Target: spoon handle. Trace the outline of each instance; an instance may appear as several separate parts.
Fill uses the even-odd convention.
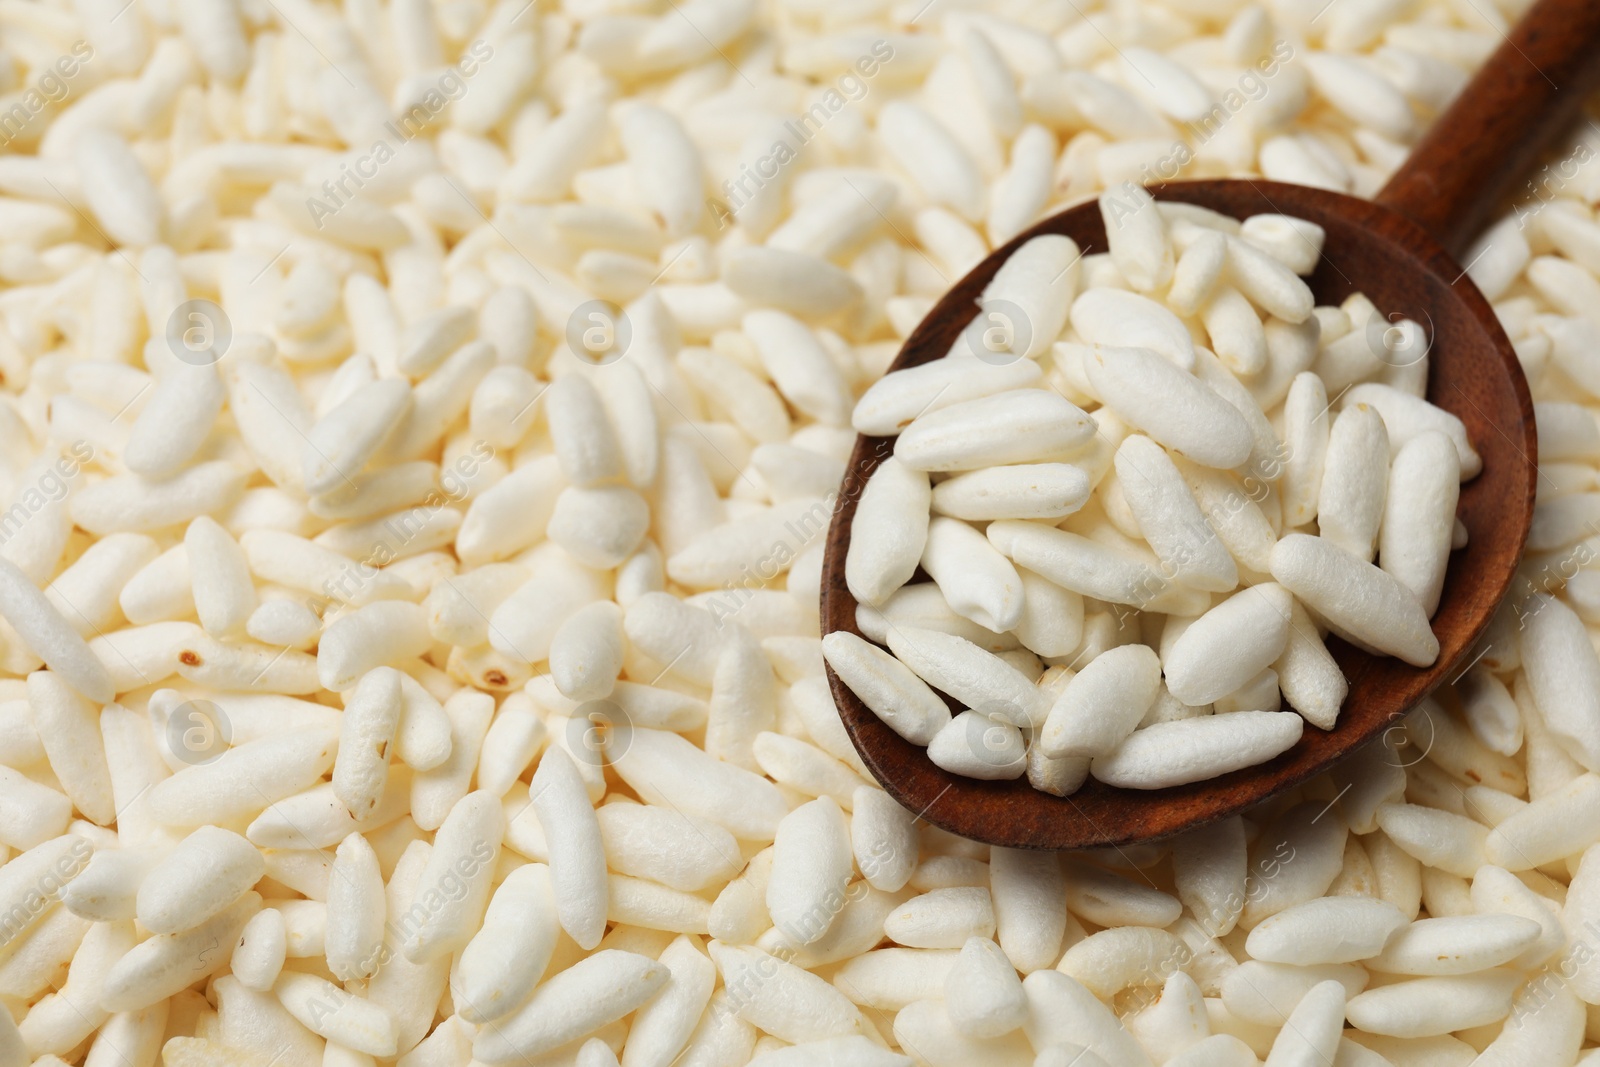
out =
[[[1565,131],[1589,92],[1600,83],[1600,4],[1592,0],[1537,0],[1451,105],[1433,124],[1375,199],[1419,223],[1459,258],[1544,149]],[[1538,207],[1565,183],[1575,180],[1580,165],[1598,153],[1592,146],[1551,165],[1517,198],[1519,214]]]

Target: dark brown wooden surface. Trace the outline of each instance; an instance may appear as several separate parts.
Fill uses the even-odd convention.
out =
[[[1553,190],[1538,188],[1544,181],[1570,182],[1557,159],[1545,170],[1534,169],[1541,154],[1569,128],[1590,91],[1600,85],[1600,3],[1595,0],[1539,0],[1517,24],[1477,75],[1419,140],[1406,161],[1376,197],[1376,201],[1417,221],[1452,254],[1459,257],[1508,199],[1532,205],[1553,195]]]
[[[1528,532],[1534,495],[1536,447],[1531,399],[1515,356],[1491,309],[1454,260],[1420,226],[1382,206],[1342,195],[1271,182],[1242,180],[1175,183],[1153,190],[1159,198],[1200,204],[1239,218],[1270,211],[1314,220],[1328,231],[1324,257],[1309,282],[1320,304],[1335,304],[1354,291],[1364,292],[1385,315],[1401,314],[1427,326],[1432,340],[1429,399],[1462,419],[1485,464],[1480,476],[1463,486],[1458,515],[1469,531],[1469,545],[1452,556],[1439,611],[1432,622],[1442,649],[1434,667],[1421,671],[1389,658],[1373,657],[1335,640],[1330,646],[1350,682],[1350,693],[1334,731],[1309,727],[1294,748],[1268,763],[1205,782],[1157,791],[1120,790],[1091,780],[1073,796],[1058,798],[1033,790],[1025,781],[981,782],[947,773],[878,720],[830,670],[829,681],[844,724],[868,768],[895,800],[935,825],[967,837],[1015,848],[1076,849],[1157,839],[1239,811],[1315,775],[1381,734],[1436,686],[1457,676],[1511,581]],[[1049,218],[995,252],[945,296],[906,342],[892,370],[943,357],[976,310],[975,299],[1008,256],[1026,240],[1044,233],[1067,233],[1088,253],[1106,250],[1104,230],[1097,205],[1091,202]],[[844,561],[857,500],[868,476],[892,450],[892,438],[859,438],[835,509],[827,545],[821,607],[823,630],[860,632],[844,577]]]

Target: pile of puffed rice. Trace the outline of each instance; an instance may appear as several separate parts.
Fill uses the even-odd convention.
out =
[[[983,291],[977,318],[941,359],[888,374],[863,395],[852,421],[863,434],[897,434],[892,454],[870,474],[853,517],[844,573],[859,625],[888,653],[846,630],[824,636],[824,659],[867,707],[944,771],[978,779],[1020,779],[1054,796],[1074,793],[1090,775],[1113,786],[1151,790],[1199,781],[1269,761],[1299,741],[1305,723],[1331,730],[1349,690],[1317,622],[1370,649],[1425,668],[1440,652],[1429,621],[1438,607],[1451,549],[1466,543],[1456,513],[1460,484],[1483,467],[1461,420],[1425,399],[1430,363],[1422,325],[1405,319],[1394,329],[1363,294],[1319,311],[1304,280],[1322,257],[1323,228],[1282,214],[1258,214],[1242,222],[1190,204],[1156,203],[1144,189],[1126,184],[1099,197],[1109,249],[1090,258],[1062,234],[1037,235],[1016,248]],[[1085,597],[1109,607],[1086,633]],[[1180,316],[1197,317],[1207,349]],[[955,716],[934,689],[958,700]],[[933,581],[910,583],[920,567]]]
[[[1055,209],[1140,181],[1247,173],[1371,195],[1516,18],[1517,0],[1170,0],[847,3],[830,0],[346,0],[0,0],[0,1005],[0,1067],[360,1067],[738,1067],[1126,1067],[1552,1065],[1599,1060],[1600,881],[1599,667],[1588,625],[1600,620],[1600,246],[1600,133],[1586,128],[1466,259],[1517,346],[1539,401],[1541,493],[1524,574],[1469,669],[1378,748],[1262,808],[1166,844],[1063,857],[982,847],[931,828],[872,784],[844,734],[826,684],[817,614],[822,541],[854,436],[851,412],[937,297],[990,249]],[[1077,647],[1013,667],[1078,669],[1123,640],[1112,606],[1089,597]]]

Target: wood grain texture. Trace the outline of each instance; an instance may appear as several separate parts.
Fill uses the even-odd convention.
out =
[[[1515,187],[1528,175],[1541,152],[1570,127],[1584,100],[1600,83],[1600,4],[1593,0],[1541,0],[1524,15],[1477,75],[1430,127],[1375,200],[1419,223],[1459,258],[1507,198],[1530,201],[1550,197],[1549,191],[1529,189],[1520,195]]]
[[[1309,726],[1295,747],[1269,763],[1204,782],[1156,791],[1119,790],[1091,780],[1075,795],[1059,798],[1033,790],[1026,781],[984,782],[948,774],[878,720],[830,670],[829,681],[844,724],[868,768],[894,799],[929,822],[962,836],[1014,848],[1077,849],[1158,839],[1234,813],[1317,774],[1378,737],[1435,687],[1456,677],[1512,581],[1531,522],[1535,485],[1536,442],[1530,395],[1514,353],[1491,309],[1451,256],[1415,222],[1382,206],[1342,195],[1265,181],[1197,181],[1153,188],[1157,198],[1199,204],[1238,218],[1270,211],[1316,221],[1328,231],[1324,255],[1309,282],[1320,304],[1336,304],[1355,290],[1366,293],[1385,316],[1405,316],[1425,325],[1432,340],[1428,399],[1461,418],[1484,461],[1483,473],[1462,487],[1458,515],[1470,534],[1467,548],[1452,554],[1440,608],[1433,621],[1442,651],[1433,667],[1421,671],[1393,659],[1369,656],[1335,639],[1329,643],[1351,686],[1337,726],[1327,733]],[[907,341],[891,371],[943,357],[976,312],[975,300],[1006,258],[1031,237],[1066,233],[1087,253],[1106,250],[1099,208],[1092,201],[1047,219],[996,251],[941,299]],[[867,479],[893,448],[893,438],[859,438],[834,508],[823,569],[822,630],[858,633],[855,602],[844,584],[844,563],[856,504]]]

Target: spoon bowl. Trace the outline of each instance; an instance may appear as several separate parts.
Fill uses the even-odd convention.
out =
[[[1427,399],[1461,419],[1484,464],[1480,474],[1462,485],[1457,515],[1469,534],[1466,546],[1451,555],[1440,605],[1431,622],[1441,648],[1434,665],[1422,670],[1330,638],[1328,645],[1350,684],[1336,727],[1326,732],[1307,724],[1299,743],[1267,763],[1188,785],[1151,791],[1119,789],[1089,778],[1078,792],[1062,798],[1034,790],[1025,779],[985,782],[948,773],[879,720],[829,669],[829,682],[843,722],[864,762],[894,799],[929,822],[958,835],[1008,847],[1079,849],[1157,839],[1246,809],[1329,768],[1384,733],[1438,685],[1457,677],[1508,590],[1526,542],[1534,504],[1536,443],[1531,395],[1514,352],[1489,304],[1449,253],[1415,221],[1377,203],[1321,190],[1259,180],[1176,182],[1149,190],[1158,200],[1194,204],[1240,219],[1263,213],[1286,214],[1315,222],[1327,231],[1323,255],[1309,281],[1318,305],[1336,305],[1355,291],[1365,292],[1388,322],[1408,318],[1424,326],[1431,342]],[[945,356],[978,311],[977,298],[1007,258],[1032,237],[1064,233],[1086,254],[1107,251],[1105,229],[1097,203],[1090,201],[1046,219],[993,253],[949,291],[909,337],[890,370],[912,367]],[[869,476],[893,450],[893,437],[859,437],[835,506],[824,566],[821,612],[824,633],[844,629],[857,634],[856,603],[844,583],[844,564],[857,502]]]

